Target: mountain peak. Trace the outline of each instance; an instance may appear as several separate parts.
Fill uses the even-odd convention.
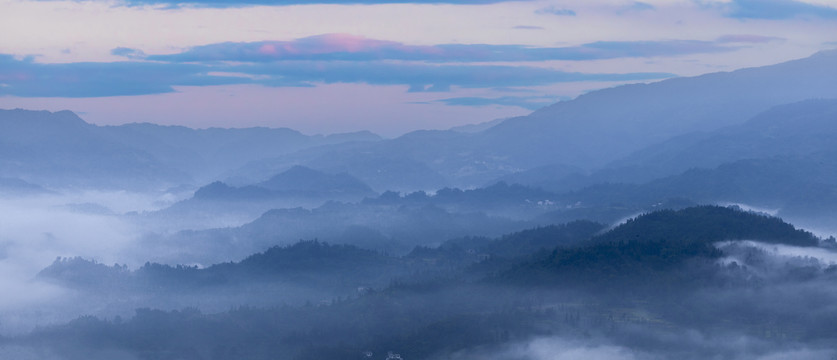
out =
[[[10,110],[0,109],[0,123],[20,122],[21,123],[44,125],[48,124],[78,126],[88,126],[90,125],[73,112],[68,110],[64,110],[53,112],[42,110],[29,110],[17,108]]]
[[[821,50],[811,56],[811,58],[818,57],[837,57],[837,48],[834,49],[822,50]]]

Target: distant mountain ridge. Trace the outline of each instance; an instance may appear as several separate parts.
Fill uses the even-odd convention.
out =
[[[694,144],[702,140],[694,134],[743,124],[754,116],[775,106],[811,99],[837,98],[837,49],[818,53],[806,58],[769,66],[665,80],[655,83],[626,85],[596,91],[540,109],[529,115],[506,120],[475,132],[448,131],[415,131],[391,140],[384,140],[367,132],[326,136],[307,136],[289,129],[195,129],[144,124],[102,127],[86,124],[69,112],[52,113],[11,110],[0,112],[0,148],[6,156],[0,160],[0,169],[6,175],[50,187],[66,180],[71,187],[93,184],[115,187],[154,183],[154,187],[221,180],[236,186],[255,183],[298,165],[329,173],[346,173],[361,180],[376,191],[395,190],[399,191],[432,190],[451,186],[465,188],[480,186],[508,175],[540,167],[579,168],[584,172],[598,169],[644,148],[675,138]]]
[[[724,163],[747,159],[766,158],[777,156],[803,156],[833,149],[834,140],[837,136],[837,100],[817,99],[777,106],[757,115],[743,124],[722,128],[712,132],[692,133],[651,146],[613,163],[609,167],[615,170],[627,167],[637,167],[650,176],[673,175],[692,168],[713,168]]]
[[[834,140],[837,136],[837,99],[813,99],[777,106],[760,113],[742,124],[734,125],[707,132],[695,132],[679,136],[644,148],[611,163],[606,167],[590,173],[571,167],[555,165],[536,168],[499,178],[503,181],[537,187],[556,192],[566,192],[597,184],[608,183],[641,184],[665,178],[677,176],[692,169],[710,170],[742,161],[783,158],[786,163],[791,160],[807,162],[805,158],[811,156],[824,163],[830,163],[837,160],[829,156],[833,151]]]
[[[13,177],[50,187],[94,187],[140,189],[158,189],[182,184],[215,180],[221,174],[256,160],[274,157],[312,147],[344,143],[381,141],[380,137],[369,132],[309,136],[290,129],[253,128],[235,129],[193,129],[180,126],[165,126],[146,123],[135,123],[117,126],[100,126],[89,124],[70,111],[49,112],[16,109],[0,111],[0,171],[8,177]]]
[[[328,174],[302,166],[295,166],[262,182],[255,185],[257,186],[279,192],[295,192],[304,193],[340,195],[373,195],[374,193],[370,187],[356,178],[351,176],[346,173]]]
[[[302,164],[323,170],[346,171],[366,182],[379,191],[404,184],[464,187],[478,186],[514,173],[545,166],[577,167],[584,171],[595,170],[643,148],[680,136],[697,132],[707,132],[744,123],[758,114],[775,106],[813,99],[837,98],[837,66],[837,50],[819,52],[810,57],[769,66],[665,80],[655,83],[626,85],[591,92],[569,101],[562,101],[525,116],[508,119],[481,131],[466,133],[454,130],[444,131],[416,131],[391,140],[337,149],[324,148],[315,153],[279,157],[265,162],[252,164],[239,172],[244,176],[259,178],[278,167]],[[375,174],[387,171],[381,159],[396,159],[403,164],[409,164],[415,175],[407,179],[384,181]],[[352,165],[347,169],[333,160],[339,159]]]
[[[529,116],[510,119],[485,131],[486,140],[500,146],[520,146],[505,152],[512,156],[530,156],[531,160],[542,159],[552,162],[588,167],[602,165],[628,152],[683,134],[696,131],[709,131],[723,127],[742,123],[773,106],[815,98],[837,98],[837,89],[833,85],[837,80],[837,50],[819,52],[806,58],[768,66],[665,80],[656,83],[626,85],[590,92],[570,101],[563,101],[536,111]],[[526,143],[504,142],[500,139],[526,139]],[[551,148],[550,153],[536,153]]]
[[[326,200],[339,200],[347,198],[359,200],[366,196],[373,196],[377,194],[371,188],[359,180],[345,173],[335,174],[328,174],[302,166],[295,166],[290,169],[280,173],[262,182],[237,188],[221,182],[214,182],[198,189],[193,198],[203,200],[246,201],[251,200],[267,200],[272,197],[301,198],[318,198]]]
[[[72,112],[64,111],[53,113],[45,111],[0,110],[0,174],[49,187],[82,187],[88,185],[107,187],[142,188],[151,183],[168,184],[187,182],[191,178],[188,174],[157,159],[149,153],[115,140],[98,130],[102,129],[86,123]]]

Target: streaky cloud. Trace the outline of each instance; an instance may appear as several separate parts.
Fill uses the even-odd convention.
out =
[[[628,7],[627,6],[626,10],[635,11],[639,11],[652,10],[656,9],[656,7],[650,4],[642,2],[636,1]]]
[[[513,29],[522,30],[543,30],[546,29],[540,26],[522,25],[517,25],[519,26],[514,26]]]
[[[202,86],[232,84],[242,82],[240,78],[204,75],[208,68],[202,65],[182,64],[167,64],[140,62],[88,62],[57,64],[43,64],[34,62],[32,58],[17,59],[13,56],[0,53],[0,95],[10,95],[22,97],[100,97],[156,94],[174,92],[173,86],[182,85]]]
[[[575,11],[569,9],[557,7],[553,5],[548,7],[542,8],[535,11],[536,14],[543,15],[571,16],[575,16],[577,15]]]
[[[22,97],[100,97],[156,94],[173,92],[175,86],[199,86],[253,84],[276,87],[307,86],[338,83],[361,83],[375,85],[405,85],[416,91],[448,92],[452,86],[467,88],[525,87],[567,82],[592,81],[642,81],[668,78],[676,75],[664,73],[573,73],[533,66],[465,65],[332,61],[294,61],[229,65],[225,63],[197,64],[132,61],[103,63],[85,62],[81,63],[47,64],[37,63],[31,58],[17,59],[11,55],[0,54],[0,94]]]
[[[221,8],[256,6],[277,6],[310,5],[324,4],[331,5],[367,5],[390,4],[442,4],[465,5],[481,5],[520,1],[532,1],[530,0],[429,0],[425,1],[421,0],[314,0],[310,1],[302,0],[124,0],[124,4],[131,6],[158,5],[165,5],[171,8],[175,8],[183,6],[191,6]]]
[[[716,41],[720,43],[749,43],[753,44],[760,43],[767,43],[777,41],[782,41],[786,40],[785,38],[769,36],[758,35],[752,34],[732,34],[719,37]]]
[[[651,73],[597,74],[564,72],[542,67],[495,65],[453,65],[402,63],[360,62],[336,62],[332,61],[318,62],[296,61],[240,65],[230,68],[234,72],[266,76],[278,82],[272,84],[270,80],[260,82],[266,85],[286,86],[284,84],[315,83],[364,83],[376,85],[409,85],[413,91],[446,91],[452,86],[468,88],[482,88],[534,86],[568,82],[593,81],[639,81],[669,78],[676,75],[665,73]]]
[[[111,50],[111,54],[117,56],[125,57],[129,59],[144,59],[147,55],[141,50],[124,47],[118,47]]]
[[[812,16],[824,18],[837,18],[837,9],[831,7],[815,5],[792,0],[734,0],[730,3],[725,5],[728,9],[726,16],[734,18],[747,19],[783,20],[801,16]]]
[[[345,34],[325,34],[288,41],[229,42],[197,46],[180,53],[148,56],[148,60],[175,62],[208,62],[212,61],[267,62],[296,60],[357,61],[391,60],[441,62],[500,62],[566,60],[572,61],[640,57],[674,56],[704,53],[716,53],[733,51],[739,49],[728,42],[689,40],[636,41],[605,41],[567,47],[532,47],[520,45],[460,44],[412,45]]]

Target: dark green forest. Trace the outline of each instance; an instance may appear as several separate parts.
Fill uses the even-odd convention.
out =
[[[830,265],[802,276],[806,267],[769,269],[764,264],[767,255],[754,248],[745,263],[718,262],[728,254],[717,244],[737,240],[754,240],[762,243],[801,247],[817,247],[819,239],[774,217],[717,206],[702,206],[676,210],[664,210],[641,215],[607,231],[600,224],[581,222],[537,228],[494,238],[464,238],[451,240],[435,248],[419,247],[405,256],[393,256],[348,245],[333,245],[309,240],[285,247],[274,247],[241,260],[202,268],[148,264],[134,271],[77,259],[60,259],[38,276],[98,294],[116,291],[163,289],[170,293],[189,290],[197,296],[209,296],[230,286],[258,297],[260,290],[284,281],[330,283],[336,297],[295,304],[278,304],[264,307],[236,306],[213,314],[190,308],[168,311],[140,308],[130,317],[99,318],[87,315],[63,325],[43,327],[27,335],[1,339],[5,343],[44,348],[75,358],[102,359],[112,356],[146,359],[348,359],[385,358],[388,351],[408,359],[446,358],[457,352],[512,343],[538,337],[607,338],[611,341],[635,341],[637,328],[650,335],[660,331],[711,331],[721,323],[753,338],[790,343],[801,340],[824,341],[837,335],[837,323],[815,315],[825,304],[810,304],[813,308],[789,308],[782,310],[744,306],[738,301],[775,290],[747,269],[787,273],[783,279],[813,286],[799,291],[814,291],[816,282],[837,280],[837,267]],[[661,351],[668,340],[645,334],[640,346]],[[711,307],[697,301],[715,293]],[[694,343],[695,354],[710,351]],[[734,312],[734,324],[721,319]],[[367,286],[354,286],[366,279]],[[243,286],[247,281],[259,286]]]

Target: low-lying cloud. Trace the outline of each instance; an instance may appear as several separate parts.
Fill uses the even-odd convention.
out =
[[[0,203],[0,255],[0,304],[0,334],[22,332],[36,325],[43,325],[56,321],[65,321],[81,314],[66,311],[64,303],[72,299],[71,292],[58,286],[36,280],[38,272],[49,265],[58,257],[70,257],[79,256],[108,264],[119,263],[137,267],[146,260],[135,258],[124,251],[139,238],[140,230],[116,214],[78,211],[78,207],[67,205],[84,201],[88,204],[98,204],[97,208],[121,211],[152,209],[156,200],[142,195],[125,193],[88,192],[82,194],[5,198]]]
[[[461,360],[478,358],[488,360],[573,360],[577,359],[598,360],[660,360],[676,358],[685,360],[714,359],[747,360],[771,360],[788,359],[832,360],[835,354],[833,350],[800,343],[774,343],[742,334],[723,331],[717,334],[707,334],[693,329],[672,329],[665,331],[641,327],[628,327],[609,335],[565,336],[547,336],[534,338],[527,341],[512,342],[503,346],[486,349],[468,350],[442,356],[437,359]]]

